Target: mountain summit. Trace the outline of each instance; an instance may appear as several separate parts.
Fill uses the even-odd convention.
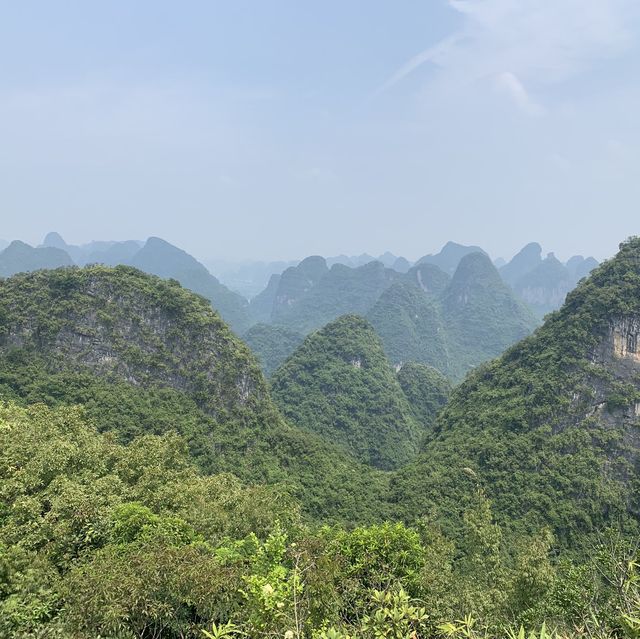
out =
[[[319,434],[329,441],[338,443],[361,460],[377,468],[388,469],[396,467],[412,458],[417,451],[423,430],[413,417],[410,406],[384,353],[379,339],[367,321],[355,315],[348,315],[339,318],[308,337],[286,362],[272,376],[272,395],[285,416],[294,424]]]

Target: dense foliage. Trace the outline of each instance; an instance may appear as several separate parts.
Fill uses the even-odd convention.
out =
[[[360,521],[370,520],[379,509],[374,496],[387,481],[343,452],[337,445],[285,422],[271,402],[265,381],[247,347],[234,337],[207,301],[171,282],[147,275],[130,267],[109,268],[94,266],[32,273],[0,281],[0,393],[23,403],[82,404],[99,430],[115,430],[123,442],[143,433],[164,433],[174,428],[186,438],[192,454],[206,472],[232,471],[243,479],[270,483],[285,482],[301,500],[308,515]]]
[[[281,324],[304,334],[320,327],[342,315],[349,314],[365,315],[387,287],[402,276],[397,272],[385,267],[379,262],[371,262],[357,268],[353,268],[340,264],[334,264],[331,269],[323,273],[318,269],[314,270],[314,280],[307,275],[308,266],[301,272],[307,260],[299,265],[284,272],[280,280],[271,317],[272,323]]]
[[[424,428],[414,418],[408,402],[384,353],[379,339],[367,321],[355,315],[347,315],[336,320],[309,336],[288,360],[274,374],[271,381],[272,396],[287,420],[296,425],[322,435],[326,439],[337,443],[360,460],[375,467],[388,470],[405,463],[416,454]]]
[[[562,543],[574,547],[584,541],[590,533],[608,524],[636,530],[640,481],[640,447],[638,443],[640,392],[640,361],[636,349],[640,311],[640,238],[624,243],[617,257],[603,264],[569,296],[563,308],[549,317],[544,326],[493,362],[478,369],[453,393],[417,463],[403,470],[394,482],[392,501],[401,503],[406,517],[435,508],[441,518],[454,527],[459,520],[460,505],[468,502],[478,483],[486,488],[501,522],[515,529],[534,529],[542,524],[550,525]]]
[[[281,417],[255,359],[201,296],[129,267],[66,268],[0,280],[0,637],[23,639],[283,638],[288,639],[482,639],[638,638],[640,634],[640,569],[638,517],[640,510],[640,238],[623,243],[619,255],[597,269],[533,335],[474,372],[451,395],[448,380],[430,367],[408,361],[395,373],[367,320],[346,316],[310,335],[273,376],[273,393],[292,423]],[[467,255],[449,284],[423,288],[430,269],[409,272],[404,283],[442,300],[446,330],[453,334],[482,316],[489,319],[512,302],[502,291],[487,304],[478,290],[495,288],[495,277],[482,254]],[[375,470],[357,459],[391,468],[411,458],[424,438],[418,458],[394,472]]]
[[[492,519],[490,502],[479,492],[464,514],[462,529],[456,539],[448,538],[428,519],[411,528],[395,522],[347,529],[336,527],[310,528],[302,524],[290,499],[272,488],[242,486],[232,475],[202,476],[191,464],[179,437],[145,435],[124,446],[90,428],[79,409],[0,405],[0,636],[16,638],[105,639],[215,637],[399,638],[504,636],[508,629],[556,627],[566,635],[637,637],[640,609],[637,549],[613,532],[604,533],[580,565],[553,560],[553,538],[545,529],[532,536],[508,539]]]
[[[477,252],[467,254],[460,262],[452,279],[432,264],[424,264],[414,268],[407,275],[404,282],[392,285],[380,297],[367,316],[382,339],[387,354],[393,363],[415,361],[433,366],[453,380],[459,381],[472,368],[500,354],[510,345],[529,334],[537,324],[536,320],[502,280],[486,255]]]
[[[285,327],[267,324],[256,324],[244,334],[243,341],[249,346],[260,362],[263,372],[267,377],[271,375],[303,341],[304,337],[300,334]]]
[[[409,362],[401,367],[398,373],[398,381],[407,399],[417,421],[427,430],[434,424],[436,416],[440,410],[447,402],[452,390],[450,382],[436,368],[413,362]]]

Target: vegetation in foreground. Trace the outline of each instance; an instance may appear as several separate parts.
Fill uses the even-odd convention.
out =
[[[449,538],[425,516],[410,526],[390,522],[355,528],[304,526],[290,497],[272,488],[243,486],[230,475],[203,476],[190,462],[183,442],[177,435],[143,436],[125,446],[87,424],[80,409],[37,406],[28,409],[5,403],[0,409],[0,636],[77,638],[308,637],[313,639],[518,636],[637,637],[640,630],[640,584],[637,547],[613,530],[605,530],[584,556],[556,555],[553,537],[545,528],[530,536],[510,536],[493,521],[490,503],[480,490],[463,517],[464,526],[456,539]]]

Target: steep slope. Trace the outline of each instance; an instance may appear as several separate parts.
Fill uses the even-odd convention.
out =
[[[73,263],[69,255],[64,250],[53,247],[39,247],[35,248],[23,242],[17,240],[14,241],[0,253],[0,277],[9,277],[17,273],[26,272],[42,269],[49,269],[72,265]]]
[[[279,290],[277,302],[278,305],[272,317],[272,321],[302,333],[307,333],[345,314],[366,314],[387,287],[395,281],[399,281],[403,276],[395,271],[384,267],[380,262],[374,261],[357,268],[336,264],[300,297],[283,305]],[[287,272],[282,275],[281,287]]]
[[[462,258],[471,253],[479,252],[480,253],[485,253],[479,246],[466,246],[450,241],[448,241],[438,254],[432,255],[427,255],[419,259],[415,265],[425,263],[434,264],[447,274],[452,275],[458,266]]]
[[[297,266],[286,269],[279,277],[271,311],[271,318],[274,322],[278,323],[289,314],[291,307],[296,305],[302,298],[314,288],[329,271],[326,261],[322,256],[310,256],[301,261]]]
[[[542,247],[537,242],[532,242],[523,247],[508,263],[500,268],[500,274],[505,282],[513,287],[519,279],[532,271],[539,266],[542,261]]]
[[[618,255],[595,270],[592,275],[570,294],[561,310],[550,315],[540,329],[496,360],[473,373],[455,392],[439,417],[434,436],[425,446],[419,462],[401,472],[390,499],[402,501],[407,518],[436,507],[443,521],[455,526],[457,515],[481,485],[492,500],[498,517],[513,527],[534,528],[548,524],[565,543],[581,544],[589,533],[608,523],[620,527],[636,527],[640,514],[640,239],[634,238],[621,245]]]
[[[85,253],[81,247],[67,244],[66,242],[60,234],[56,232],[49,232],[45,237],[42,244],[42,248],[51,248],[58,249],[67,253],[72,259],[75,264],[84,264]]]
[[[221,284],[201,263],[184,251],[159,238],[151,237],[131,260],[131,265],[143,271],[165,278],[174,278],[185,287],[209,299],[213,306],[238,334],[244,333],[252,323],[250,318],[247,301]]]
[[[450,354],[449,372],[456,378],[460,379],[472,368],[487,360],[500,354],[508,347],[531,332],[537,324],[532,314],[501,279],[496,269],[488,257],[481,253],[472,253],[462,259],[450,284],[442,295],[443,316],[447,331]]]
[[[85,260],[86,263],[98,263],[110,266],[115,266],[121,264],[126,265],[130,264],[134,257],[141,248],[140,242],[132,240],[118,242],[113,242],[109,247],[97,248],[87,252]]]
[[[271,276],[265,289],[253,298],[250,302],[250,310],[252,318],[258,322],[266,323],[270,322],[280,282],[281,278],[281,274],[275,274]]]
[[[287,419],[293,423],[340,445],[366,463],[382,469],[394,468],[411,459],[416,452],[423,431],[413,419],[409,405],[385,356],[379,339],[367,321],[355,315],[347,315],[336,320],[309,336],[287,361],[274,373],[271,384],[273,397]]]
[[[405,273],[411,268],[411,264],[406,258],[402,257],[398,257],[394,262],[391,267],[395,270],[401,273]]]
[[[598,262],[595,258],[591,257],[585,258],[581,255],[572,256],[567,262],[566,265],[573,282],[576,283],[581,279],[589,275],[593,269],[597,268]]]
[[[303,341],[304,336],[284,327],[260,323],[253,326],[244,334],[243,339],[258,359],[261,364],[263,372],[266,376],[270,376]]]
[[[385,352],[392,364],[397,365],[412,361],[429,364],[446,374],[449,374],[450,358],[446,330],[438,302],[427,295],[419,287],[399,281],[384,291],[376,303],[367,314],[367,318],[383,342]]]
[[[129,267],[92,267],[33,272],[0,281],[0,397],[26,403],[83,404],[89,418],[101,430],[115,430],[123,441],[147,432],[161,433],[176,429],[186,438],[193,456],[207,472],[232,471],[246,481],[283,482],[302,500],[307,513],[314,516],[368,518],[375,505],[369,494],[384,480],[329,443],[285,423],[271,401],[264,378],[245,344],[236,339],[206,300],[180,287],[177,282],[162,280]]]
[[[530,306],[539,318],[561,306],[567,294],[573,287],[575,283],[569,271],[551,252],[536,268],[522,276],[514,283],[513,287],[518,296]]]
[[[423,263],[415,266],[410,269],[407,274],[407,281],[420,287],[426,293],[431,296],[438,296],[442,294],[450,283],[451,277],[434,264]]]
[[[413,362],[409,362],[401,367],[398,373],[398,381],[411,407],[413,413],[417,421],[428,430],[433,426],[437,414],[447,402],[452,390],[451,384],[445,376],[433,367]]]

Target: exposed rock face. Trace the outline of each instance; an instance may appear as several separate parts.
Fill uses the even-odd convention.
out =
[[[636,363],[640,366],[640,318],[635,317],[620,319],[614,322],[611,329],[611,337],[612,349],[614,357],[625,359]]]
[[[129,267],[87,267],[33,273],[8,279],[0,284],[4,321],[0,327],[0,356],[19,349],[39,354],[53,370],[57,366],[90,371],[98,376],[118,378],[134,385],[161,384],[193,395],[209,390],[203,404],[211,414],[222,415],[221,411],[236,410],[253,397],[259,402],[267,397],[265,383],[247,348],[234,338],[205,300],[180,288],[177,284],[160,280]],[[34,299],[29,293],[34,289],[40,291]]]

